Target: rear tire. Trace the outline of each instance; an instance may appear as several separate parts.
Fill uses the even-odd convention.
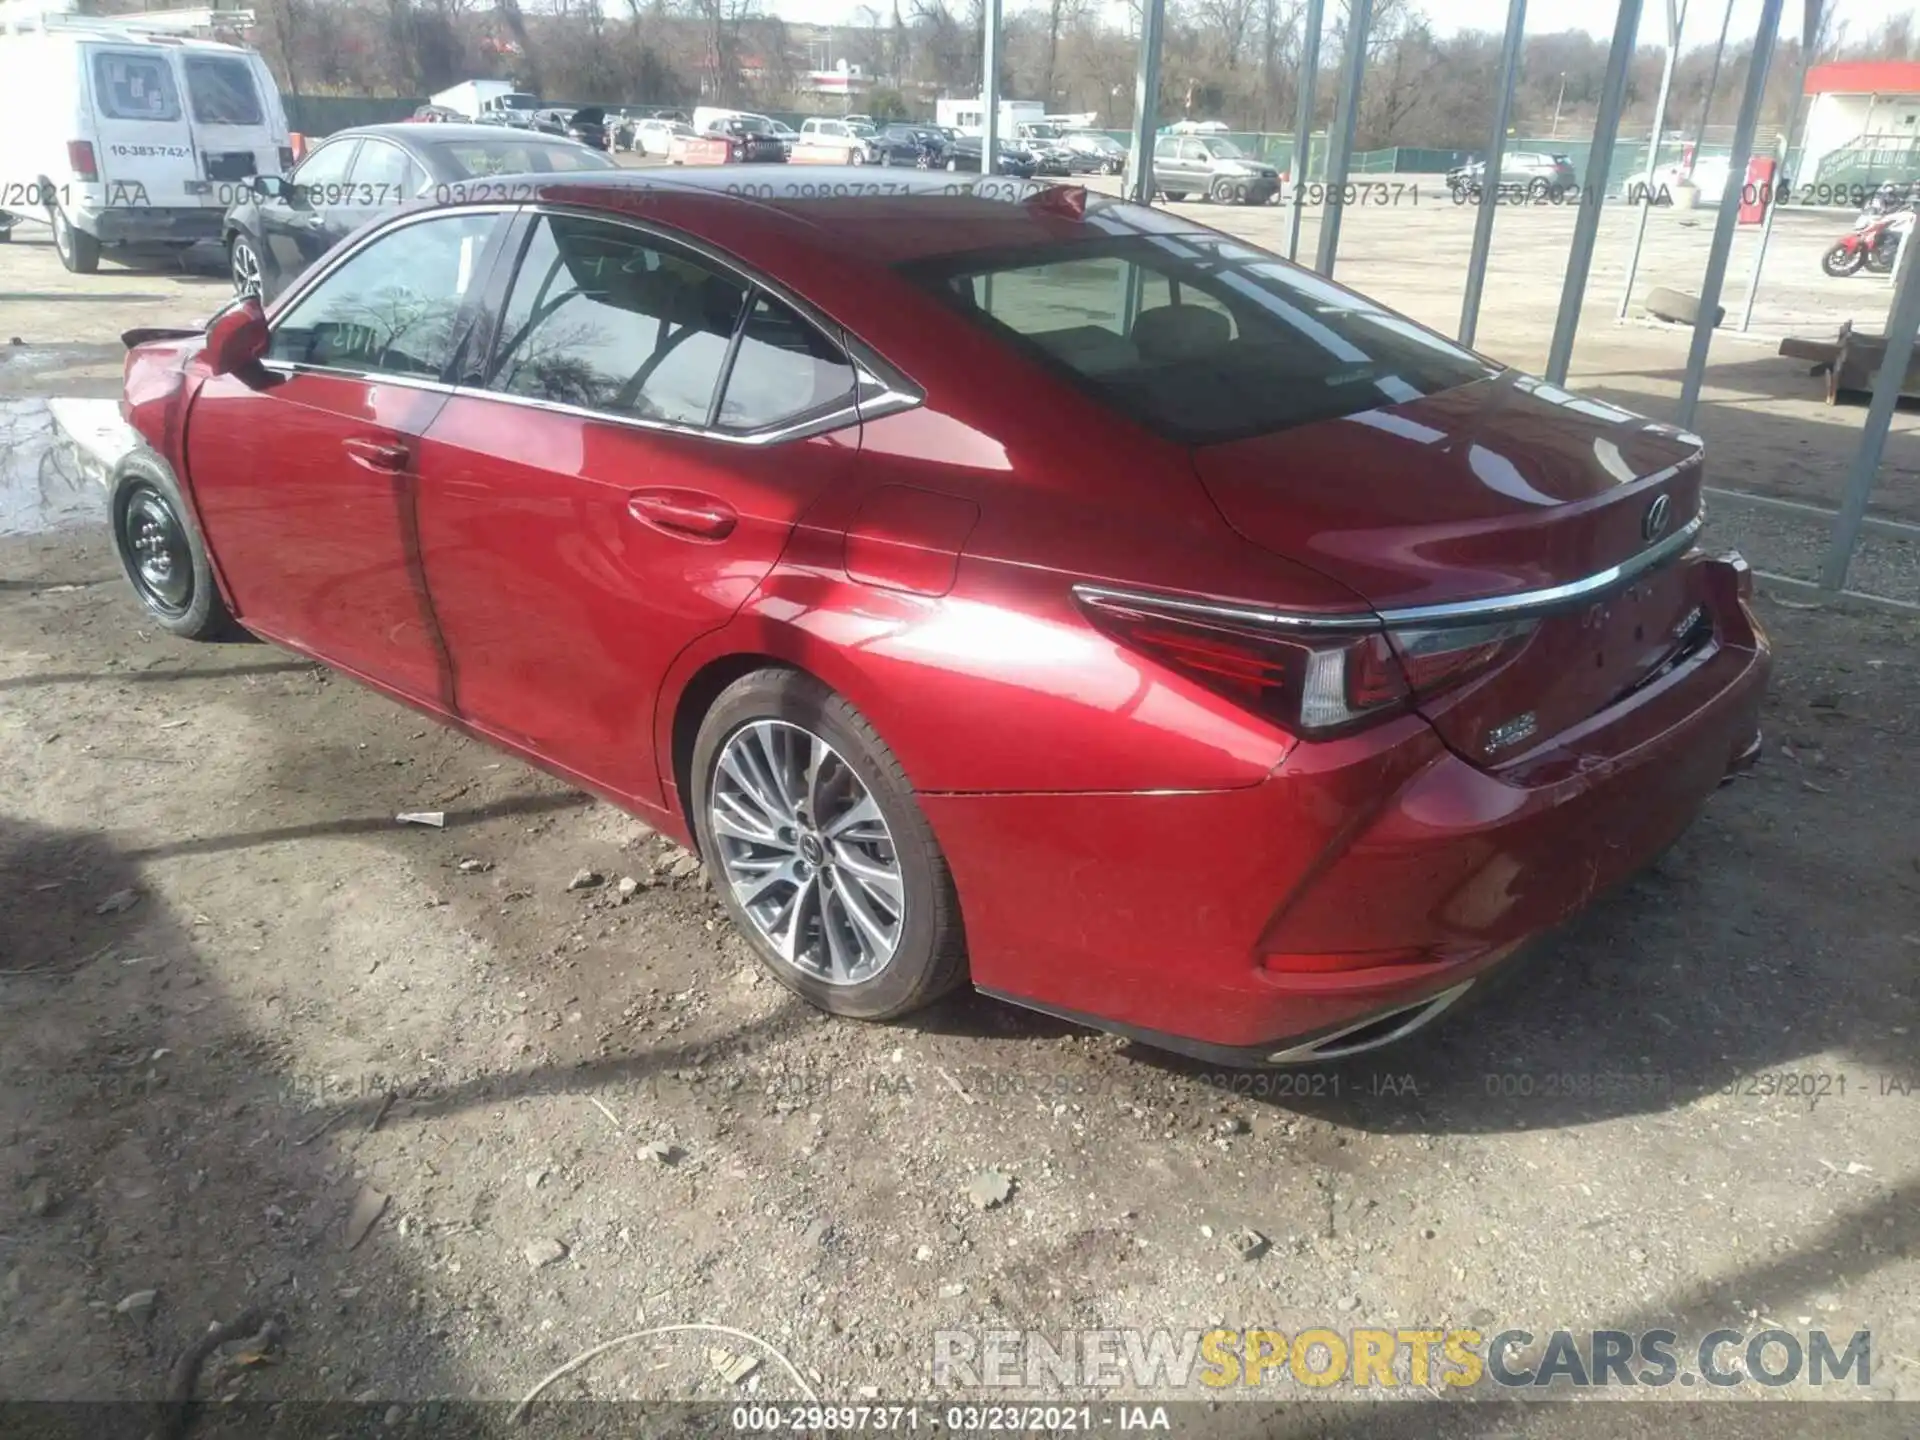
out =
[[[1845,278],[1858,272],[1865,263],[1864,251],[1858,247],[1851,249],[1842,244],[1836,244],[1823,255],[1821,263],[1824,273],[1834,278]]]
[[[203,541],[173,479],[164,466],[137,453],[122,461],[110,482],[109,515],[115,550],[147,616],[171,633],[192,640],[216,640],[233,633],[234,620],[218,589]]]
[[[958,899],[943,855],[896,758],[867,721],[847,701],[810,676],[788,668],[769,668],[741,677],[719,695],[702,722],[691,760],[691,819],[709,875],[733,922],[775,978],[817,1007],[833,1014],[873,1020],[890,1019],[922,1007],[965,982],[968,969]],[[854,911],[879,919],[892,937],[891,948],[858,942]],[[806,891],[792,878],[766,882],[773,868],[804,867]],[[766,828],[772,843],[745,840],[745,828]],[[818,785],[811,784],[804,768],[809,754],[816,756]],[[756,808],[754,796],[773,792],[779,804]],[[829,944],[829,926],[842,940],[851,935],[853,949]],[[846,821],[853,808],[866,809],[865,821]],[[771,936],[784,929],[794,936],[784,946]],[[749,771],[756,788],[742,787],[737,777]],[[828,841],[824,861],[817,836],[840,836]],[[860,962],[838,968],[856,950]],[[859,876],[883,877],[870,885]]]
[[[97,272],[100,259],[100,244],[97,238],[72,226],[59,205],[52,207],[50,219],[53,229],[56,251],[65,269],[71,273],[88,274]]]

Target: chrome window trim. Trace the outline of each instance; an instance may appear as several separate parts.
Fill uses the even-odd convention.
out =
[[[275,360],[261,360],[261,367],[271,373],[285,377],[297,374],[309,374],[362,381],[368,383],[387,384],[424,391],[449,395],[456,393],[457,387],[432,379],[380,371],[367,371]]]
[[[316,265],[303,272],[275,302],[274,313],[268,320],[269,334],[274,333],[290,311],[317,285],[369,245],[398,229],[429,220],[455,214],[511,213],[521,209],[520,205],[510,202],[452,206],[438,206],[405,212],[382,221],[358,240],[330,252]]]
[[[1225,602],[1206,601],[1092,584],[1073,585],[1073,594],[1083,601],[1105,601],[1173,614],[1250,623],[1286,632],[1364,631],[1415,626],[1442,627],[1541,617],[1581,607],[1628,586],[1643,575],[1689,550],[1704,524],[1703,512],[1661,541],[1622,562],[1575,581],[1514,594],[1434,605],[1317,615]]]

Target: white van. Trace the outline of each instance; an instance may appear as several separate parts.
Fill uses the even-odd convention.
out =
[[[257,174],[283,174],[294,164],[287,123],[277,87],[260,55],[246,47],[147,31],[137,15],[117,20],[50,15],[38,31],[0,34],[0,212],[0,239],[22,218],[51,225],[59,256],[70,272],[93,272],[106,245],[185,245],[220,238],[223,215]]]

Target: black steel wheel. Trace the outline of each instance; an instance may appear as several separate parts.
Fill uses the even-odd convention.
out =
[[[232,631],[232,616],[218,590],[204,545],[165,463],[147,452],[136,452],[121,463],[110,486],[110,528],[121,563],[145,612],[161,627],[186,639],[216,639]]]

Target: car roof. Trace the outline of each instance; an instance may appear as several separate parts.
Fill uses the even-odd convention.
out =
[[[521,127],[490,124],[443,122],[434,123],[394,122],[351,127],[332,132],[315,143],[328,143],[340,139],[372,136],[412,145],[432,145],[504,138],[517,143],[532,139],[547,143],[573,144],[564,137]]]
[[[726,243],[717,231],[752,232],[770,248],[792,241],[883,266],[936,256],[986,250],[1004,251],[1104,238],[1117,233],[1188,234],[1199,228],[1174,216],[1072,186],[1002,177],[950,177],[944,172],[898,171],[876,181],[871,167],[809,166],[803,176],[737,166],[667,169],[623,169],[486,177],[485,191],[522,194],[542,202],[647,219],[702,235],[691,211],[719,201],[731,212],[710,238]],[[1084,196],[1084,214],[1075,214],[1071,206]],[[1032,203],[1057,197],[1062,204]]]

